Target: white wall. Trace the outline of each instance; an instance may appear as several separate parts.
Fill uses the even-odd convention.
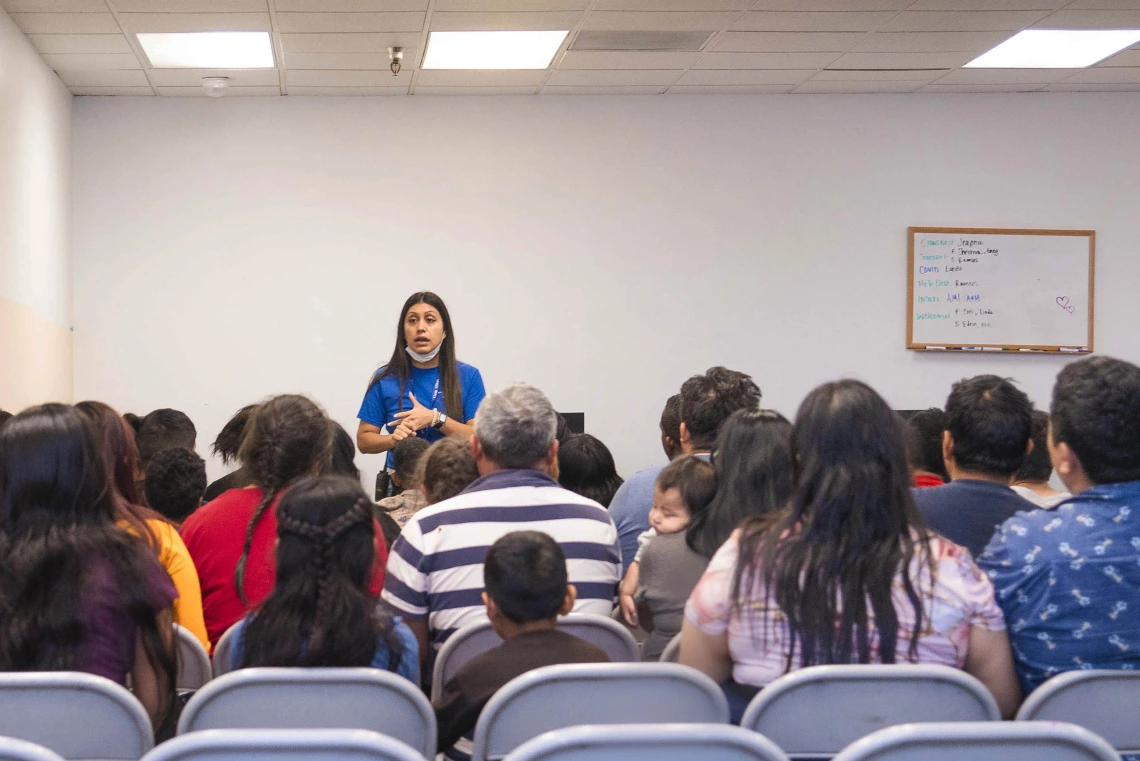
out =
[[[142,412],[158,406],[182,407],[197,421],[202,449],[234,409],[266,394],[295,390],[311,394],[351,430],[368,375],[390,353],[399,306],[409,293],[429,287],[445,297],[455,319],[460,359],[479,365],[490,389],[521,378],[546,390],[559,409],[587,413],[587,428],[612,446],[623,474],[661,460],[655,425],[662,403],[688,375],[719,363],[754,373],[769,405],[791,415],[807,390],[822,381],[850,374],[872,382],[897,409],[941,404],[953,380],[984,371],[1014,376],[1043,405],[1062,359],[1053,356],[923,356],[904,350],[907,225],[1088,228],[1097,229],[1097,349],[1140,361],[1136,285],[1140,280],[1140,98],[1133,94],[978,95],[589,98],[167,99],[79,98],[75,107],[76,394]],[[373,473],[380,458],[357,457]]]
[[[70,329],[72,314],[70,246],[71,95],[5,13],[0,8],[0,406],[10,410],[52,399],[70,400],[72,378]]]

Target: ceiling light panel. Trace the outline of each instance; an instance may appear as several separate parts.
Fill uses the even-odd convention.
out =
[[[1090,66],[1140,41],[1140,30],[1081,30],[1033,29],[1020,32],[1004,42],[966,64],[965,68],[1082,68]]]
[[[566,38],[568,30],[551,31],[472,31],[430,32],[423,69],[470,70],[497,70],[546,69]]]
[[[270,35],[265,32],[198,32],[194,33],[139,33],[137,36],[153,68],[163,68],[234,69],[271,68],[275,66]]]

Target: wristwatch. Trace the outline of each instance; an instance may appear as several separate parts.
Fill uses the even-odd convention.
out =
[[[441,412],[438,421],[432,427],[437,430],[441,429],[447,420],[447,415]]]

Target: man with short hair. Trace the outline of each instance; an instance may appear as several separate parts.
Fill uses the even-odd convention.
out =
[[[159,451],[175,448],[183,448],[196,451],[196,428],[188,416],[181,411],[169,408],[163,408],[152,411],[141,420],[136,437],[136,442],[139,453],[141,471],[144,475],[151,459]]]
[[[1016,494],[1010,486],[1030,446],[1032,404],[1027,395],[1008,380],[992,375],[981,375],[955,383],[945,405],[945,431],[943,435],[943,458],[952,482],[943,486],[914,490],[914,498],[925,524],[952,541],[967,548],[975,557],[981,553],[999,525],[1019,511],[1032,509],[1033,505]]]
[[[470,446],[480,477],[457,496],[421,510],[407,521],[389,556],[383,599],[406,620],[420,641],[421,660],[427,660],[429,636],[434,651],[458,628],[487,619],[483,602],[483,563],[489,547],[498,539],[511,531],[538,530],[548,534],[563,547],[567,560],[569,582],[579,590],[574,612],[608,616],[613,611],[622,560],[616,530],[604,506],[564,489],[548,474],[557,457],[556,412],[544,393],[529,385],[516,384],[485,397],[477,412]]]
[[[1022,513],[1004,523],[977,563],[990,576],[1008,627],[1019,677],[1026,695],[1054,674],[1077,669],[1140,669],[1140,537],[1140,367],[1109,357],[1094,356],[1069,364],[1059,373],[1053,393],[1048,445],[1055,470],[1073,496],[1054,509]]]
[[[707,457],[721,427],[731,414],[739,409],[758,410],[762,393],[751,377],[743,373],[718,366],[709,369],[705,374],[692,376],[683,384],[679,398],[679,421],[676,441],[680,450],[672,457],[694,454]],[[638,548],[637,538],[649,528],[648,515],[653,505],[654,485],[663,465],[638,471],[620,487],[611,502],[609,510],[618,531],[622,547],[623,575],[633,561]],[[669,411],[668,402],[662,416],[662,434],[664,443],[666,417]]]

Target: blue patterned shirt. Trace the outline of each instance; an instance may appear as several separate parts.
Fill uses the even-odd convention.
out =
[[[1019,678],[1026,694],[1054,675],[1077,669],[1134,669],[1140,660],[1140,481],[1096,486],[1072,497],[1053,510],[1041,509],[1019,513],[1004,523],[977,562],[990,577],[1007,624]]]

